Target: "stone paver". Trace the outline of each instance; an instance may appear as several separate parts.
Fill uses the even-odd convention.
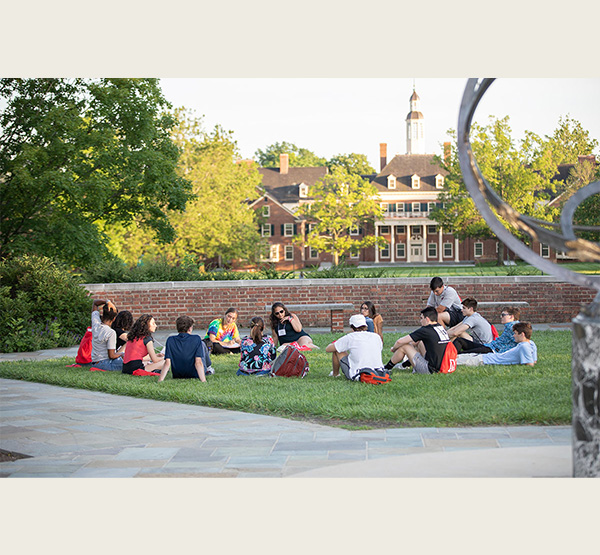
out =
[[[0,448],[32,456],[25,459],[0,464],[0,477],[190,477],[259,478],[318,476],[409,476],[481,475],[498,476],[564,476],[571,442],[571,426],[463,428],[401,428],[351,431],[312,423],[218,409],[126,397],[0,378]],[[459,466],[445,464],[439,457],[463,457]]]

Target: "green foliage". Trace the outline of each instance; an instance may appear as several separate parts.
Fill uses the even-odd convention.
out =
[[[331,355],[323,349],[341,334],[313,334],[313,340],[321,349],[305,353],[310,365],[310,371],[304,379],[242,377],[236,375],[239,357],[229,356],[213,357],[215,372],[204,385],[197,380],[174,380],[169,377],[162,383],[157,383],[157,378],[138,378],[117,372],[99,373],[80,368],[65,368],[73,359],[36,362],[0,362],[0,377],[33,381],[123,395],[293,418],[303,418],[346,427],[395,427],[428,426],[437,427],[482,425],[569,424],[571,420],[571,331],[534,331],[533,338],[538,347],[538,362],[535,367],[521,366],[500,366],[460,367],[451,375],[412,375],[409,369],[394,369],[390,384],[375,386],[327,377],[331,369]],[[389,350],[399,334],[384,333],[383,361],[387,362]]]
[[[382,244],[383,238],[369,235],[360,238],[350,235],[350,229],[355,226],[360,227],[382,218],[382,212],[375,187],[360,177],[349,173],[342,166],[335,166],[331,172],[318,181],[310,188],[314,202],[300,206],[296,213],[316,223],[314,227],[304,238],[298,238],[297,242],[332,254],[336,266],[339,262],[340,258],[347,253],[356,253],[361,249],[369,246]]]
[[[303,270],[303,277],[309,279],[325,279],[348,278],[380,278],[386,276],[387,268],[359,269],[355,266],[348,265],[344,262],[342,262],[329,268],[319,269],[318,265]]]
[[[256,261],[261,253],[262,241],[258,229],[255,212],[249,208],[249,202],[257,198],[260,176],[254,162],[240,161],[237,146],[230,133],[217,126],[209,133],[203,131],[201,120],[182,110],[176,110],[178,124],[174,131],[174,139],[182,153],[177,173],[191,182],[193,195],[183,212],[168,211],[169,221],[177,234],[169,244],[156,243],[143,229],[138,228],[137,218],[130,226],[110,226],[105,229],[110,239],[110,251],[130,265],[146,258],[165,257],[173,263],[188,255],[201,259],[219,258],[221,265],[226,265],[233,260]]]
[[[68,270],[60,267],[49,258],[33,255],[24,255],[0,262],[0,351],[4,352],[37,350],[47,348],[69,346],[77,343],[89,325],[91,305],[87,292],[80,286]]]
[[[188,182],[174,172],[180,152],[169,136],[175,120],[163,112],[168,106],[155,79],[1,79],[0,84],[0,102],[5,105],[0,115],[0,212],[3,216],[0,229],[0,258],[22,253],[39,253],[75,265],[92,264],[106,254],[102,232],[96,227],[99,221],[125,225],[135,219],[136,224],[152,231],[161,241],[170,241],[175,233],[166,216],[166,210],[182,210],[188,197]]]
[[[376,174],[376,171],[369,163],[366,155],[362,154],[351,153],[349,154],[340,154],[335,156],[328,161],[327,165],[331,172],[337,165],[343,168],[350,174],[357,175],[369,175]]]
[[[259,149],[255,152],[255,156],[260,167],[280,167],[280,154],[289,154],[289,167],[314,167],[327,165],[326,159],[319,157],[312,152],[306,149],[298,147],[294,144],[283,141],[282,143],[277,142],[266,147],[264,151]]]

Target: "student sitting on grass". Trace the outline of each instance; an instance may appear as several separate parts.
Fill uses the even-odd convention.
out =
[[[236,308],[232,308],[227,309],[223,318],[214,319],[209,325],[204,341],[210,352],[214,355],[223,354],[240,353],[240,336],[236,322],[238,316]]]
[[[262,318],[258,317],[252,317],[250,335],[242,338],[240,347],[241,351],[240,364],[236,375],[251,375],[255,376],[266,375],[270,373],[272,366],[272,362],[276,357],[276,351],[273,339],[268,335],[263,335],[264,327],[264,322]]]
[[[482,344],[493,341],[492,329],[490,323],[477,312],[477,301],[472,298],[467,298],[462,301],[462,312],[464,319],[458,324],[448,330],[448,334],[451,339],[456,338],[462,338]]]
[[[457,364],[461,365],[475,366],[484,364],[489,365],[508,365],[521,364],[530,366],[534,366],[537,361],[537,348],[535,344],[531,339],[532,333],[532,327],[530,323],[526,322],[520,322],[513,325],[513,335],[517,346],[509,350],[502,353],[486,353],[482,354],[472,353],[465,353],[457,355]]]
[[[331,377],[339,377],[341,368],[346,379],[358,381],[360,376],[359,371],[364,368],[383,370],[383,364],[381,356],[383,345],[381,338],[376,333],[369,333],[365,317],[361,314],[351,316],[349,324],[353,331],[328,345],[325,351],[332,353],[332,368]]]
[[[122,373],[131,375],[136,370],[145,370],[148,372],[156,372],[161,370],[165,362],[163,353],[157,354],[155,353],[152,333],[156,332],[157,326],[153,317],[147,313],[138,318],[127,335],[127,341],[123,358],[123,366]],[[143,359],[149,355],[149,361],[145,365]]]
[[[174,379],[199,379],[203,382],[206,382],[205,371],[205,366],[203,360],[207,354],[207,350],[203,341],[199,336],[192,333],[194,321],[191,317],[185,316],[179,316],[176,321],[176,327],[178,335],[168,337],[165,350],[165,363],[163,367],[158,381],[163,382],[169,370],[172,368]]]
[[[126,344],[127,340],[127,334],[131,329],[134,323],[132,313],[126,310],[122,310],[124,311],[119,311],[116,317],[111,326],[115,330],[117,339],[116,346],[117,344],[117,349]]]
[[[513,334],[513,325],[519,322],[520,312],[519,308],[506,306],[501,310],[501,322],[504,326],[502,334],[492,341],[483,344],[463,338],[458,338],[454,340],[454,344],[459,354],[472,352],[477,353],[502,353],[517,346]]]
[[[408,360],[402,366],[407,367],[412,365],[413,373],[424,374],[431,374],[440,372],[443,358],[450,339],[446,330],[438,321],[438,313],[434,307],[427,307],[421,311],[420,318],[421,327],[409,334],[397,340],[391,349],[394,354],[384,368],[391,370],[394,366],[402,361],[405,356]]]
[[[117,310],[115,306],[111,301],[101,300],[94,300],[91,314],[92,332],[92,355],[91,353],[92,368],[96,368],[104,371],[121,371],[123,362],[121,357],[124,351],[124,347],[118,350],[116,347],[116,331],[110,327],[117,315]],[[102,316],[100,316],[99,309],[102,306]]]
[[[279,342],[280,346],[290,343],[296,342],[300,346],[306,346],[311,349],[315,348],[310,335],[305,331],[299,318],[296,314],[290,313],[282,302],[276,302],[272,304],[271,313],[269,318],[273,336],[275,343]]]

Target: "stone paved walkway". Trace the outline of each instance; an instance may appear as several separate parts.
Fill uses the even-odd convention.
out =
[[[571,476],[571,426],[544,426],[469,428],[418,428],[351,431],[306,422],[218,409],[126,397],[14,380],[0,379],[0,449],[32,456],[18,461],[0,463],[0,477],[235,477],[456,476],[499,476],[540,477]]]

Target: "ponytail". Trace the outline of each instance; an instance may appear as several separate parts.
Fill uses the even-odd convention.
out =
[[[262,343],[263,338],[264,322],[262,318],[258,317],[253,317],[250,322],[252,326],[250,331],[250,335],[254,343],[258,344]]]

